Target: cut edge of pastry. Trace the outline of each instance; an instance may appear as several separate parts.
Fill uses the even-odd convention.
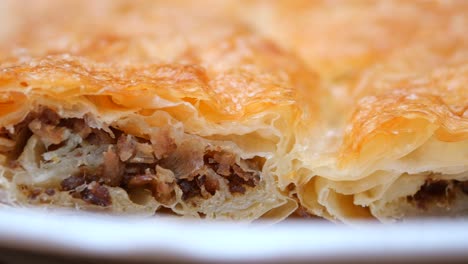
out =
[[[149,126],[142,115],[130,114],[126,117],[102,118],[92,105],[72,106],[73,110],[65,108],[63,102],[54,102],[46,98],[35,99],[33,106],[4,116],[3,123],[22,117],[19,121],[2,128],[0,141],[1,161],[3,165],[0,169],[0,201],[15,206],[44,206],[48,208],[72,207],[80,209],[149,215],[170,210],[176,214],[198,218],[252,220],[263,216],[282,220],[296,209],[298,203],[277,190],[272,169],[277,161],[272,158],[273,154],[267,150],[256,151],[244,150],[235,143],[242,141],[242,132],[230,139],[226,130],[224,137],[202,136],[184,131],[184,124],[174,119],[166,111],[153,111],[152,120],[158,124]],[[9,102],[23,106],[32,103],[14,92],[8,96],[18,96]],[[254,138],[247,141],[262,140],[261,136],[246,135]],[[141,134],[142,128],[150,128],[151,133]]]
[[[398,221],[418,217],[459,217],[468,214],[466,203],[468,199],[468,165],[466,161],[468,145],[468,139],[457,142],[447,142],[439,140],[435,134],[414,150],[396,160],[388,161],[385,166],[376,167],[373,172],[364,177],[338,181],[330,179],[319,174],[314,175],[313,169],[306,169],[302,176],[304,182],[298,192],[301,202],[311,213],[319,215],[331,220],[349,222],[375,217],[381,221],[386,222]]]

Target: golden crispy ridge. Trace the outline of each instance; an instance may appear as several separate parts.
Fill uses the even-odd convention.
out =
[[[4,92],[10,90],[13,85],[28,92],[34,92],[35,88],[47,89],[47,96],[59,98],[81,95],[107,95],[111,97],[107,103],[114,108],[124,107],[151,107],[151,100],[156,95],[164,99],[172,101],[182,101],[205,104],[210,108],[202,109],[202,115],[212,108],[219,112],[219,118],[232,118],[259,113],[265,107],[272,104],[281,105],[293,103],[295,94],[292,89],[288,89],[268,75],[257,78],[246,72],[229,72],[223,75],[223,79],[209,79],[204,68],[194,65],[157,65],[120,67],[116,65],[97,64],[81,58],[62,56],[55,56],[31,60],[27,63],[3,68],[0,74],[0,82]],[[147,98],[147,102],[141,101]]]
[[[153,93],[167,100],[188,102],[198,106],[202,114],[221,121],[259,113],[268,106],[292,105],[296,100],[303,99],[305,93],[298,95],[302,90],[308,94],[313,93],[316,81],[315,74],[305,68],[299,60],[279,49],[275,44],[255,35],[242,25],[231,24],[226,27],[222,26],[211,28],[217,34],[208,34],[202,39],[187,40],[181,45],[171,47],[170,58],[158,58],[166,49],[172,38],[143,35],[133,36],[123,36],[101,33],[84,37],[73,43],[73,47],[67,46],[58,49],[53,45],[54,41],[40,44],[41,48],[37,52],[34,48],[4,60],[0,77],[3,85],[15,83],[19,86],[34,87],[40,86],[49,87],[50,92],[58,96],[70,95],[74,93],[91,94],[100,93],[111,96],[114,107],[120,106],[129,107],[132,101],[127,99],[140,97],[143,93],[149,99]],[[125,103],[120,102],[119,96],[125,96]],[[195,32],[188,37],[196,37],[200,32]],[[163,47],[161,53],[153,47]]]
[[[60,86],[61,89],[48,89],[53,93],[61,96],[78,92],[85,94],[95,94],[100,92],[113,97],[100,103],[115,107],[130,107],[132,102],[145,108],[145,104],[128,100],[146,94],[149,102],[152,93],[174,102],[186,102],[196,106],[202,116],[220,121],[238,119],[260,113],[268,107],[280,107],[287,105],[299,109],[294,105],[298,100],[308,105],[306,99],[316,92],[316,75],[305,67],[301,61],[260,35],[239,19],[233,17],[237,6],[229,2],[218,4],[205,0],[195,5],[189,5],[184,1],[103,1],[96,3],[90,1],[44,2],[40,1],[30,4],[20,1],[10,3],[12,10],[25,16],[24,22],[13,25],[16,29],[9,42],[0,49],[0,55],[3,59],[1,79],[3,84],[25,82],[28,87],[41,86]],[[217,6],[217,11],[208,15],[205,9]],[[316,112],[314,104],[309,104],[307,112]],[[37,29],[30,32],[31,26]]]
[[[252,10],[251,21],[259,30],[273,39],[281,46],[296,53],[313,69],[319,73],[327,88],[334,98],[327,108],[337,112],[333,116],[343,116],[346,121],[360,99],[380,89],[379,85],[384,84],[390,89],[394,89],[393,82],[403,78],[427,74],[435,68],[456,63],[467,63],[468,38],[466,33],[468,5],[464,1],[280,1],[272,3],[271,1],[255,1]]]
[[[436,126],[434,133],[438,140],[448,142],[454,142],[468,139],[468,105],[466,99],[466,84],[468,80],[468,66],[449,68],[437,70],[427,77],[404,80],[394,84],[392,89],[373,96],[363,97],[357,105],[349,125],[349,129],[345,132],[343,145],[340,152],[340,157],[343,164],[350,161],[354,157],[359,156],[364,145],[371,144],[374,138],[384,138],[388,142],[395,142],[397,138],[410,134],[416,134],[427,129],[432,125]],[[396,147],[388,145],[388,148]]]

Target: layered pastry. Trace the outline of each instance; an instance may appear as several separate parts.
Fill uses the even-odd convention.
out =
[[[462,1],[418,1],[338,2],[331,1],[315,2],[300,1],[273,5],[262,2],[265,19],[256,23],[259,29],[266,32],[284,46],[296,52],[309,65],[319,72],[322,80],[333,96],[320,123],[325,124],[325,128],[312,133],[304,141],[308,148],[295,171],[297,175],[293,181],[298,187],[298,197],[308,212],[337,221],[378,218],[383,221],[401,220],[416,217],[466,216],[468,212],[467,196],[468,164],[468,111],[468,71],[468,40],[466,32],[468,28],[468,5]]]
[[[294,212],[302,216],[319,216],[335,221],[374,219],[389,221],[425,216],[465,216],[468,212],[468,26],[468,5],[463,1],[200,1],[143,1],[8,1],[4,14],[5,25],[0,32],[0,202],[10,206],[68,207],[113,212],[154,215],[161,211],[194,217],[252,220],[263,217],[283,219]]]
[[[5,204],[16,206],[67,207],[111,212],[152,215],[161,211],[187,216],[215,219],[253,220],[263,216],[278,219],[286,217],[296,209],[298,203],[277,187],[277,179],[291,172],[290,163],[283,161],[294,145],[294,132],[300,120],[311,114],[313,108],[305,105],[305,98],[315,90],[316,76],[297,59],[281,49],[274,43],[254,33],[242,22],[220,16],[203,16],[202,10],[181,9],[170,2],[159,5],[149,2],[135,5],[131,2],[68,2],[39,3],[33,8],[19,4],[17,12],[25,14],[26,20],[16,24],[14,33],[2,47],[0,70],[0,158],[0,200]],[[29,33],[29,27],[38,29]]]

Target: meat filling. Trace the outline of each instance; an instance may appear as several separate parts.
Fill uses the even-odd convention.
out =
[[[428,179],[416,194],[412,196],[407,197],[408,202],[412,203],[418,208],[422,210],[427,210],[431,205],[436,204],[442,204],[449,205],[456,199],[456,195],[459,193],[466,195],[468,195],[468,181],[446,180],[442,180]]]
[[[29,137],[35,135],[42,143],[47,151],[57,150],[64,146],[72,135],[78,135],[82,140],[75,148],[86,146],[94,146],[104,148],[100,153],[100,163],[96,165],[81,165],[74,174],[62,180],[59,189],[70,192],[73,197],[79,198],[88,203],[104,207],[112,204],[111,196],[107,187],[120,187],[126,190],[141,188],[149,190],[158,201],[164,204],[170,203],[176,199],[175,189],[179,188],[183,192],[182,199],[186,200],[198,197],[206,200],[220,190],[221,181],[225,181],[231,194],[244,194],[248,188],[253,188],[259,184],[261,165],[258,161],[236,159],[236,155],[220,148],[206,147],[202,142],[191,137],[177,145],[167,130],[161,129],[162,132],[150,140],[130,135],[112,127],[108,130],[98,129],[90,127],[84,119],[70,118],[62,118],[53,110],[46,108],[38,112],[34,112],[28,115],[23,122],[17,124],[12,132],[2,128],[0,136],[0,144],[4,141],[8,143],[6,147],[0,149],[9,159],[9,163],[17,167],[16,160],[24,148]]]

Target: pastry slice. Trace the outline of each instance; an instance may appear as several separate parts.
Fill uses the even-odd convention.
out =
[[[466,216],[468,212],[468,139],[467,89],[468,65],[463,64],[441,67],[419,76],[406,78],[390,84],[383,90],[372,89],[373,94],[362,97],[356,105],[351,117],[342,130],[330,128],[328,136],[324,137],[325,144],[317,147],[311,147],[302,160],[301,174],[296,177],[299,188],[298,195],[303,205],[313,213],[335,220],[348,221],[375,217],[383,221],[400,220],[415,217],[448,217]]]
[[[297,208],[297,202],[277,187],[277,179],[291,172],[290,159],[285,158],[294,144],[294,131],[302,117],[313,114],[312,107],[302,107],[309,95],[313,95],[316,84],[315,75],[304,67],[301,62],[269,41],[254,33],[242,23],[218,17],[187,15],[188,10],[152,9],[140,5],[119,7],[111,2],[87,5],[84,13],[79,7],[54,9],[53,5],[29,10],[32,18],[3,45],[0,73],[0,201],[5,205],[20,206],[61,207],[135,214],[153,214],[162,211],[186,216],[207,218],[252,220],[264,216],[282,220]],[[27,26],[32,26],[37,30],[26,34]],[[70,20],[60,20],[68,11]],[[89,20],[84,19],[74,12],[82,12]],[[95,10],[106,10],[93,17]]]

